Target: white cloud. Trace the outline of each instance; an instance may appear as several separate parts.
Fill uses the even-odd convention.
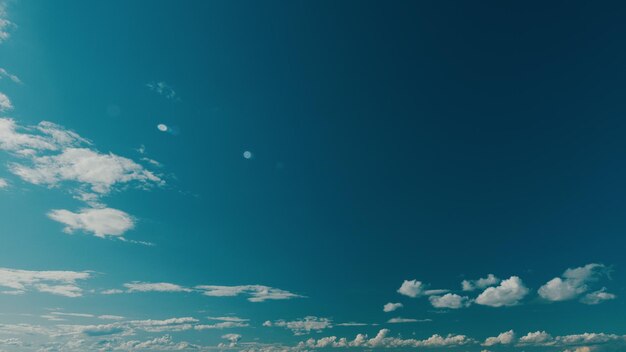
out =
[[[408,323],[425,322],[429,322],[433,320],[429,319],[417,319],[409,318],[395,317],[397,318],[392,318],[387,321],[387,323],[395,324],[402,323]]]
[[[140,165],[129,159],[111,153],[105,154],[86,148],[66,148],[59,155],[35,157],[32,158],[33,166],[31,167],[15,163],[10,164],[10,171],[19,176],[26,181],[35,184],[42,185],[55,186],[64,181],[73,182],[90,187],[91,191],[100,194],[108,194],[113,186],[135,181],[141,185],[162,184],[163,182],[160,178]]]
[[[2,189],[8,187],[8,183],[5,179],[1,178],[0,179],[0,189]]]
[[[545,331],[537,331],[535,332],[529,332],[527,335],[520,337],[518,344],[521,345],[545,345],[550,343],[553,341],[553,337]]]
[[[487,278],[480,278],[476,280],[463,280],[461,284],[463,291],[473,291],[477,289],[483,289],[492,286],[497,285],[501,280],[492,274],[488,274]]]
[[[335,336],[326,337],[319,339],[310,339],[297,345],[301,348],[327,348],[331,347],[338,348],[356,347],[367,348],[410,348],[433,347],[443,347],[462,346],[475,344],[476,341],[464,335],[451,335],[443,336],[435,334],[428,338],[423,340],[411,339],[404,339],[397,337],[388,337],[389,329],[381,329],[374,338],[370,338],[365,334],[358,334],[352,341],[345,338],[339,338]]]
[[[393,303],[389,302],[383,306],[383,311],[386,312],[392,312],[398,309],[403,307],[403,304],[401,303]]]
[[[193,290],[188,288],[180,286],[175,284],[162,282],[160,283],[133,282],[124,284],[124,285],[128,290],[128,292],[190,292]]]
[[[14,24],[8,20],[8,15],[6,9],[6,5],[4,2],[0,2],[0,44],[7,40],[10,36],[9,30],[14,26]]]
[[[0,268],[0,287],[8,288],[9,290],[0,292],[7,294],[21,294],[31,290],[69,297],[77,297],[82,296],[82,289],[77,285],[77,281],[81,280],[85,280],[91,277],[90,272],[60,271],[33,271],[4,268]]]
[[[67,233],[72,233],[77,230],[81,230],[85,232],[93,233],[96,237],[121,236],[127,231],[134,227],[134,220],[130,215],[120,210],[109,208],[85,208],[76,213],[64,209],[50,211],[47,215],[52,219],[67,226],[63,229]]]
[[[516,276],[511,276],[510,278],[501,282],[499,286],[486,288],[476,299],[475,302],[481,305],[485,305],[493,307],[512,306],[518,304],[520,300],[524,298],[528,294],[529,290],[524,285],[521,279]]]
[[[285,328],[290,330],[296,335],[301,335],[310,333],[312,331],[316,331],[318,332],[324,329],[332,328],[332,321],[327,318],[321,318],[313,316],[304,317],[306,318],[291,321],[279,320],[272,322],[267,320],[262,326],[269,327],[276,326]]]
[[[203,295],[215,297],[229,297],[241,295],[247,295],[250,302],[263,302],[267,300],[283,300],[304,297],[287,291],[262,285],[251,285],[229,286],[207,285],[200,285],[195,288],[201,290]]]
[[[414,298],[419,296],[423,294],[424,289],[424,285],[421,281],[413,280],[404,280],[401,286],[397,291],[400,294]]]
[[[151,90],[163,96],[168,99],[178,99],[177,97],[177,93],[175,92],[173,88],[166,83],[161,81],[162,82],[152,82],[145,85]]]
[[[14,82],[15,83],[20,84],[22,83],[20,79],[17,76],[10,73],[6,70],[4,68],[0,68],[0,79],[3,78],[7,78]]]
[[[224,316],[222,317],[206,317],[207,319],[212,320],[222,321],[229,322],[246,322],[250,320],[233,316]]]
[[[608,300],[612,300],[616,298],[616,295],[611,293],[606,292],[606,288],[602,288],[602,289],[586,294],[581,300],[582,303],[590,305],[595,305],[603,302]]]
[[[13,106],[11,101],[4,93],[0,92],[0,112],[8,111],[9,110],[13,109]]]
[[[563,301],[573,299],[589,290],[588,284],[598,280],[600,276],[606,273],[606,267],[601,264],[592,263],[581,267],[566,270],[561,277],[554,278],[541,286],[538,292],[541,297],[549,301]]]
[[[468,297],[450,293],[440,296],[430,296],[429,300],[433,307],[437,308],[441,308],[458,309],[464,307],[466,307],[470,305]]]
[[[514,342],[515,338],[515,334],[513,330],[509,330],[509,331],[501,333],[497,336],[495,337],[491,337],[487,338],[483,344],[483,346],[492,346],[500,344],[505,345],[511,344]]]

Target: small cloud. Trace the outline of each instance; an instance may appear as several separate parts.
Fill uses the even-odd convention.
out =
[[[162,123],[157,125],[157,129],[162,132],[167,132],[168,130],[168,126]]]
[[[483,289],[492,286],[497,285],[501,280],[492,274],[488,274],[487,278],[482,278],[475,280],[463,280],[461,284],[463,291],[473,291],[477,289]]]
[[[7,183],[6,179],[0,178],[0,189],[7,188],[8,186],[8,181]]]
[[[499,286],[495,287],[490,287],[486,289],[476,298],[475,302],[478,304],[494,307],[511,306],[516,305],[528,294],[529,290],[524,285],[521,279],[516,276],[511,276],[510,278],[501,282]]]
[[[469,298],[465,296],[461,296],[456,294],[449,293],[442,296],[438,296],[434,295],[429,297],[429,300],[433,307],[438,308],[458,309],[464,307],[470,306]]]
[[[134,219],[128,214],[120,210],[109,208],[87,208],[81,210],[77,213],[62,209],[50,211],[47,215],[51,219],[67,226],[63,229],[67,233],[72,233],[77,230],[81,230],[93,234],[97,237],[103,238],[109,236],[121,236],[127,231],[134,227]]]
[[[538,292],[541,297],[548,301],[561,301],[570,300],[575,298],[589,290],[589,283],[596,281],[603,275],[607,273],[607,268],[601,264],[592,263],[581,267],[567,269],[561,277],[555,277],[539,288]]]
[[[592,305],[600,304],[601,303],[608,300],[612,300],[616,298],[616,295],[611,293],[606,292],[606,288],[601,288],[603,289],[586,294],[580,301],[585,304]]]
[[[501,333],[498,336],[494,337],[488,337],[482,345],[487,347],[497,345],[499,344],[504,345],[512,344],[514,342],[515,338],[515,334],[513,330],[509,330],[509,331]]]
[[[388,320],[387,323],[395,324],[404,323],[408,323],[425,322],[429,322],[433,320],[429,319],[416,319],[408,318],[396,317]]]
[[[406,296],[414,298],[419,296],[423,294],[424,289],[424,285],[421,281],[413,280],[404,280],[401,286],[397,291],[399,293]]]
[[[403,307],[403,304],[401,303],[390,303],[392,302],[385,304],[383,307],[383,311],[386,312],[392,312],[398,309]]]
[[[7,110],[12,110],[13,108],[12,102],[10,100],[4,93],[0,92],[0,112],[9,111]]]
[[[158,283],[133,282],[124,284],[124,285],[128,290],[128,292],[190,292],[194,290],[174,284],[162,282]]]
[[[3,78],[7,78],[17,84],[21,84],[22,83],[20,79],[15,75],[11,74],[6,70],[4,68],[0,68],[0,79]]]
[[[251,152],[247,150],[243,152],[243,157],[246,159],[251,159],[253,156],[252,152]]]

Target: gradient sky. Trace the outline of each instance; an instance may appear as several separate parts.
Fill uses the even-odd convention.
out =
[[[506,3],[499,1],[8,1],[0,2],[0,351],[106,351],[217,350],[277,352],[389,350],[617,352],[626,348],[626,64],[626,6],[623,2],[541,1]]]

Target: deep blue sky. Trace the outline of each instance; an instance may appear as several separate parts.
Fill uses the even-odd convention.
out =
[[[35,339],[44,346],[61,324],[81,331],[54,346],[71,350],[71,339],[88,336],[89,343],[121,344],[120,339],[144,341],[170,333],[174,340],[215,347],[227,333],[242,335],[234,350],[277,344],[290,349],[309,338],[375,336],[380,329],[390,329],[389,336],[423,340],[433,335],[461,334],[472,340],[462,350],[565,350],[590,346],[599,350],[619,349],[625,337],[626,155],[626,5],[619,2],[598,2],[325,1],[73,1],[43,2],[10,1],[0,7],[7,37],[0,41],[0,67],[20,78],[21,84],[1,75],[0,92],[12,102],[0,115],[16,128],[13,135],[0,129],[0,220],[0,269],[0,291],[12,291],[0,296],[0,350],[26,347],[2,346],[2,338],[26,339],[10,327],[20,323],[48,329]],[[94,192],[94,179],[83,179],[104,160],[78,166],[53,158],[73,148],[128,158],[139,174],[111,176],[109,189]],[[245,325],[226,329],[144,331],[128,321],[192,317],[207,325],[207,316],[249,318]],[[500,280],[470,292],[461,290],[461,281],[485,278],[490,273],[503,280],[519,276],[527,292],[497,308],[479,298],[482,291],[501,288]],[[196,285],[264,285],[293,296],[250,303],[250,286],[236,297],[206,297]],[[32,278],[54,269],[90,273],[74,283],[82,290],[78,296],[44,290],[40,284],[65,285],[69,282]],[[34,127],[46,120],[91,141],[66,143]],[[556,337],[586,333],[617,334],[607,343],[567,344]],[[109,324],[97,315],[117,315],[120,330],[93,337],[79,326]],[[440,293],[419,292],[414,299],[396,292],[404,281],[415,279]],[[129,292],[134,282],[176,284],[179,292]],[[522,346],[521,336],[543,330],[554,336],[550,346]],[[20,138],[52,138],[54,149],[41,148],[30,154]],[[516,336],[512,341],[491,346],[484,339],[512,329]],[[96,228],[119,220],[120,212],[133,224],[115,231]],[[66,322],[46,319],[50,312],[91,314],[95,317],[65,316]],[[90,210],[115,212],[112,219],[97,217],[78,224]],[[540,293],[542,285],[563,275],[552,296]],[[584,275],[568,281],[565,270],[588,266]],[[306,318],[327,327],[294,330]],[[431,321],[391,324],[389,319],[398,317]],[[432,301],[442,297],[462,301],[438,307]],[[403,303],[402,309],[383,313],[384,303]],[[79,191],[95,195],[97,201],[76,200]],[[15,165],[34,166],[41,166],[25,175]],[[96,178],[116,169],[113,164],[95,172]],[[15,268],[24,288],[15,293]],[[352,348],[388,348],[387,342]],[[34,180],[54,168],[55,177]],[[591,305],[588,294],[605,297]],[[149,171],[159,181],[142,179]],[[348,321],[367,325],[340,326]]]

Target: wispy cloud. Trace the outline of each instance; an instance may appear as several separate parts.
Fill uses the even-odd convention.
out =
[[[178,99],[177,93],[174,90],[171,86],[166,83],[162,81],[158,82],[151,82],[145,85],[149,88],[149,89],[168,99],[172,99],[173,100]]]
[[[263,326],[268,327],[280,327],[288,329],[292,331],[296,335],[302,335],[307,334],[313,331],[319,332],[325,329],[332,328],[332,321],[328,318],[323,318],[312,316],[308,316],[300,319],[289,321],[284,320],[270,321],[263,322]]]
[[[103,294],[115,294],[145,292],[195,292],[205,296],[216,297],[224,297],[247,296],[247,300],[251,302],[263,302],[269,300],[285,300],[304,297],[300,295],[284,290],[263,285],[245,285],[231,286],[209,285],[200,285],[193,287],[187,287],[176,284],[164,282],[159,282],[155,283],[136,281],[124,284],[125,290],[115,289],[110,289],[100,292]]]
[[[80,230],[102,238],[111,236],[124,240],[123,234],[134,227],[135,221],[133,217],[121,210],[106,207],[100,199],[112,191],[122,189],[123,186],[132,185],[142,189],[154,186],[162,186],[165,182],[160,177],[133,160],[111,153],[102,153],[93,148],[92,142],[74,132],[54,123],[44,121],[35,126],[21,126],[15,120],[8,118],[0,118],[0,149],[9,153],[15,160],[8,164],[9,171],[28,183],[50,187],[64,187],[75,198],[84,202],[89,206],[76,212],[63,209],[50,210],[48,217],[65,225],[64,231],[70,233]]]
[[[8,14],[6,8],[6,3],[4,2],[0,2],[0,44],[9,39],[10,35],[10,29],[14,27],[15,26],[8,18]]]
[[[6,294],[22,294],[28,291],[35,291],[53,294],[68,297],[78,297],[82,296],[83,290],[78,286],[77,281],[89,279],[92,273],[85,271],[81,272],[71,271],[33,271],[4,268],[0,268],[0,287],[4,287],[8,289],[0,292]]]
[[[0,68],[0,79],[5,78],[6,78],[12,81],[17,84],[21,84],[22,83],[19,77],[13,74],[9,73],[6,69],[2,68]]]

